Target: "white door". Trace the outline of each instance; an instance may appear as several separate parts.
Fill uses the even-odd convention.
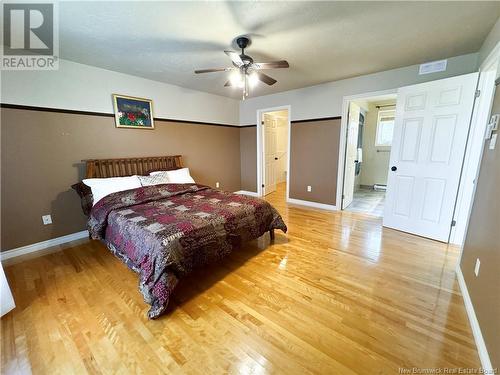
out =
[[[4,315],[15,307],[15,303],[4,272],[2,264],[0,262],[0,284],[1,298],[2,300],[0,306],[0,316]]]
[[[395,125],[391,152],[386,200],[383,223],[384,226],[442,241],[448,241],[468,134],[478,74],[474,73],[405,87],[398,89]]]
[[[347,131],[346,158],[345,156],[345,169],[343,189],[342,209],[344,209],[352,203],[354,190],[355,178],[355,172],[357,156],[358,132],[359,128],[360,108],[357,104],[350,102],[349,109]]]
[[[276,120],[272,119],[270,116],[264,115],[264,125],[263,123],[264,131],[264,164],[265,162],[264,185],[263,194],[266,195],[275,191],[276,191],[277,159],[277,127]]]

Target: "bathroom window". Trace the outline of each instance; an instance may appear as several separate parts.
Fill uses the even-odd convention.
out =
[[[375,146],[391,146],[392,144],[395,116],[395,110],[384,110],[378,112],[377,129],[376,133]]]

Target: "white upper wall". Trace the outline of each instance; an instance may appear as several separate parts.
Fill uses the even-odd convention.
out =
[[[449,58],[447,70],[443,72],[419,76],[417,65],[347,79],[255,98],[250,98],[242,102],[229,98],[171,85],[69,61],[61,60],[59,70],[55,71],[1,71],[1,103],[109,113],[113,112],[111,94],[116,93],[153,99],[155,117],[193,121],[247,125],[256,123],[256,113],[258,109],[287,105],[291,105],[291,119],[296,120],[337,116],[341,115],[343,96],[395,88],[408,85],[477,71],[478,61],[478,53]]]
[[[239,102],[234,99],[163,83],[60,59],[59,70],[53,71],[1,71],[1,103],[96,112],[113,113],[112,93],[148,98],[153,100],[153,106],[154,116],[163,118],[237,125],[239,121],[238,113],[239,109]]]
[[[483,43],[479,51],[478,62],[478,66],[480,66],[490,53],[495,47],[500,40],[500,19],[498,19]]]
[[[316,118],[341,116],[343,96],[345,96],[390,89],[423,82],[469,73],[477,71],[478,53],[465,55],[449,58],[446,72],[423,75],[418,74],[419,65],[415,65],[357,77],[269,95],[246,99],[240,103],[240,125],[246,125],[255,124],[257,120],[256,115],[256,110],[286,105],[291,105],[291,120],[298,120]]]

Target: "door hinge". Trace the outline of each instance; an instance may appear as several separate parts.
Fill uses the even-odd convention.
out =
[[[453,220],[451,222],[451,227],[452,227],[456,226],[456,222],[457,221]]]
[[[480,96],[481,90],[479,90],[479,89],[475,91],[475,98],[478,98]]]
[[[265,186],[263,183],[261,187],[264,188]]]
[[[345,197],[345,196],[346,195],[342,194],[342,199],[346,198]]]

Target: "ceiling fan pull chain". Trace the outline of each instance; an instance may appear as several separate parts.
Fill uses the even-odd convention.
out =
[[[244,97],[245,99],[248,95],[248,77],[245,71],[244,78]]]

